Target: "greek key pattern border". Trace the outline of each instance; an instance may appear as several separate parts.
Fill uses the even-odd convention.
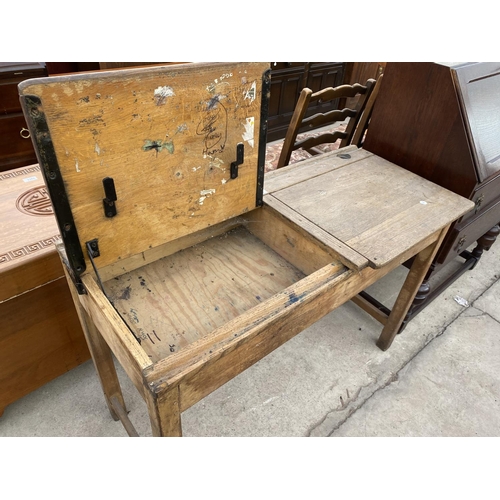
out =
[[[36,252],[47,248],[55,244],[60,238],[59,234],[48,238],[7,252],[3,254],[0,254],[0,265],[27,256]]]
[[[0,181],[10,179],[21,176],[31,173],[36,172],[40,172],[40,167],[39,165],[35,165],[33,166],[20,169],[16,169],[8,172],[0,173]]]

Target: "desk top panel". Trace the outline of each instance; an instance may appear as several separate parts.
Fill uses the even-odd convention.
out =
[[[20,84],[19,89],[33,137],[42,145],[44,138],[36,131],[37,123],[31,112],[44,114],[82,249],[86,256],[85,242],[98,238],[101,256],[94,262],[99,268],[249,211],[257,205],[258,184],[263,182],[263,157],[259,156],[262,103],[269,96],[264,92],[268,63],[192,63],[69,75],[29,80]],[[107,218],[103,206],[104,192],[103,179],[109,177],[114,180],[117,216]],[[238,166],[238,178],[230,177],[231,163],[237,161],[237,143],[244,145],[244,162]],[[39,160],[45,175],[50,167],[44,164],[46,155],[37,145]],[[41,101],[41,106],[29,108],[27,102],[32,95]],[[52,199],[56,216],[58,212],[58,202]]]
[[[288,187],[284,183],[270,195],[345,245],[367,259],[372,268],[382,267],[427,237],[460,217],[474,207],[472,202],[366,151],[349,150],[347,155],[341,151],[322,158],[318,157],[307,161],[301,166],[295,166],[293,176],[284,169],[282,176],[288,176]],[[310,177],[306,179],[299,175],[301,170],[310,171]],[[323,174],[315,174],[316,163]],[[271,180],[278,187],[277,174]]]

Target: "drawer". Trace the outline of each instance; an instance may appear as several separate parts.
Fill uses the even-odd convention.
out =
[[[455,225],[450,231],[441,247],[436,260],[438,264],[445,264],[452,260],[465,250],[493,227],[500,222],[500,202],[484,209],[473,218]]]
[[[31,78],[47,76],[47,72],[44,66],[40,63],[0,63],[0,114],[7,114],[21,112],[21,108],[18,94],[17,85],[22,81],[26,79]]]
[[[476,205],[475,209],[464,216],[462,222],[475,217],[479,214],[486,211],[494,204],[500,200],[500,175],[499,175],[484,183],[477,187],[472,195],[471,199]]]
[[[22,166],[29,165],[37,162],[36,156],[30,137],[22,138],[21,131],[25,137],[28,133],[25,119],[23,113],[18,113],[5,116],[0,116],[0,171],[8,170]]]
[[[17,113],[22,112],[17,88],[18,82],[11,82],[5,83],[0,81],[0,114],[6,114]]]

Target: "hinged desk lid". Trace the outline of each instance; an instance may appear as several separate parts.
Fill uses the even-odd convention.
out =
[[[101,267],[249,211],[261,203],[264,167],[266,119],[269,85],[268,63],[202,63],[111,71],[27,80],[19,85],[21,99],[42,169],[45,176],[71,266],[77,275],[82,274],[88,265],[85,242],[98,238],[100,257],[94,262]],[[105,207],[114,206],[116,216]]]

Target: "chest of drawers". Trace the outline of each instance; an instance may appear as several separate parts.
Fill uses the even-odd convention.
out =
[[[36,163],[36,157],[19,100],[17,89],[17,85],[25,79],[46,76],[47,72],[44,63],[0,63],[0,172]]]

